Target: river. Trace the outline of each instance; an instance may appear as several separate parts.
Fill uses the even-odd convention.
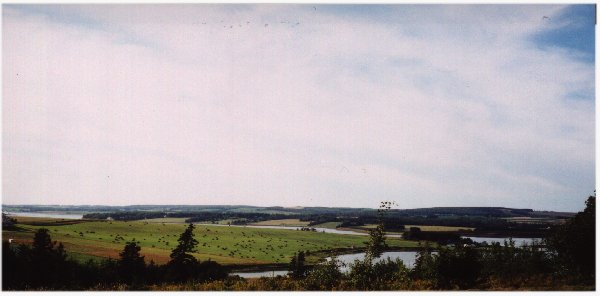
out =
[[[381,257],[374,260],[374,262],[378,262],[389,259],[393,260],[400,259],[403,261],[404,265],[411,269],[414,266],[418,252],[414,251],[392,251],[388,252],[384,252]],[[344,264],[340,267],[340,271],[345,272],[349,271],[349,265],[356,260],[363,260],[365,257],[365,253],[364,252],[360,253],[348,254],[340,255],[336,256],[336,259]],[[326,260],[331,260],[331,257],[327,257]]]
[[[412,268],[414,266],[418,252],[414,251],[392,251],[388,252],[384,252],[380,258],[375,259],[375,263],[389,258],[392,260],[401,259],[408,268]],[[280,270],[276,271],[252,272],[246,272],[232,273],[232,275],[237,275],[246,278],[271,277],[281,275],[283,276],[287,274],[288,270]],[[340,271],[345,272],[349,271],[349,264],[353,262],[357,259],[362,260],[365,256],[365,252],[360,253],[346,254],[336,256],[337,260],[344,264],[340,267]],[[463,236],[463,238],[469,238],[478,243],[486,242],[489,244],[493,242],[498,242],[502,244],[510,238],[506,237],[499,238],[483,237],[471,237]],[[522,246],[526,244],[530,245],[533,242],[539,242],[541,238],[513,238],[516,246]],[[327,261],[331,260],[331,257],[326,257]],[[294,229],[297,227],[286,227]],[[431,252],[435,254],[436,252]]]
[[[9,216],[32,217],[46,218],[69,219],[81,219],[83,218],[83,214],[77,214],[65,212],[4,212]]]
[[[460,238],[468,238],[474,241],[474,242],[481,243],[485,242],[489,244],[497,242],[503,245],[505,240],[508,241],[509,237],[503,237],[499,238],[491,237],[479,237],[463,236]],[[513,238],[511,239],[515,242],[515,246],[524,246],[525,244],[530,245],[534,242],[539,243],[541,240],[541,238]]]
[[[384,252],[381,257],[375,259],[375,262],[379,262],[385,260],[389,258],[392,260],[401,259],[407,267],[411,268],[414,266],[418,252],[414,251],[391,251],[389,252]],[[276,271],[252,272],[240,272],[230,274],[232,275],[239,275],[240,277],[247,278],[270,277],[281,275],[284,276],[289,272],[286,270],[278,270]],[[357,259],[361,260],[365,258],[365,253],[363,252],[361,253],[339,255],[335,258],[342,263],[344,263],[340,267],[340,271],[345,272],[349,271],[349,264],[353,262]],[[324,259],[328,260],[327,261],[331,260],[331,256]]]

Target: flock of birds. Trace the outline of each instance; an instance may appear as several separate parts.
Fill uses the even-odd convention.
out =
[[[222,26],[225,29],[231,29],[238,28],[247,27],[252,25],[252,22],[248,21],[247,20],[245,24],[240,23],[236,24],[224,24],[224,20],[221,20],[218,24]],[[300,25],[300,22],[280,21],[279,24],[288,25],[293,28]],[[209,23],[205,22],[197,22],[199,23],[194,23],[194,25],[209,25]],[[269,27],[270,23],[263,23],[265,24],[261,24],[264,28]]]
[[[233,24],[226,24],[224,20],[219,20],[221,21],[215,24],[222,26],[225,29],[229,29],[240,28],[246,26],[251,26],[253,22],[247,21],[246,20],[245,24],[241,23]],[[295,27],[300,25],[300,21],[291,21],[288,20],[284,21],[280,21],[279,24],[286,24],[290,26],[291,27]],[[205,21],[201,22],[196,22],[192,24],[196,25],[210,25],[210,23],[209,23]],[[259,25],[261,25],[266,28],[270,26],[270,23],[263,23],[265,24],[260,23]],[[316,12],[317,8],[314,6],[312,7]]]

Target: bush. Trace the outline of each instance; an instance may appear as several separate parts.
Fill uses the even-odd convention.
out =
[[[480,261],[480,253],[473,247],[463,247],[459,245],[452,249],[450,248],[441,248],[438,255],[434,255],[436,257],[436,275],[438,282],[438,287],[442,289],[468,289],[474,287],[482,269],[482,265]]]
[[[308,275],[303,282],[303,285],[306,290],[313,290],[328,291],[335,290],[338,286],[344,277],[339,268],[342,264],[334,258],[324,264],[320,264],[314,267],[308,274]]]

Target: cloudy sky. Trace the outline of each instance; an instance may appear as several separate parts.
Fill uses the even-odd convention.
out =
[[[394,200],[400,208],[440,206],[500,206],[565,211],[579,211],[595,187],[594,127],[595,123],[594,6],[381,5],[3,5],[2,16],[2,132],[2,203],[9,204],[240,204],[259,205],[377,207],[381,200]]]

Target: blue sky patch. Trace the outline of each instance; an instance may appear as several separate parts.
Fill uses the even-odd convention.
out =
[[[544,15],[544,21],[553,22],[565,22],[566,25],[554,30],[545,31],[533,37],[535,43],[542,48],[549,48],[556,47],[575,51],[574,55],[587,62],[593,63],[595,52],[595,14],[596,6],[592,4],[571,5],[564,9],[560,15],[548,18]]]
[[[74,25],[90,29],[100,30],[104,28],[103,24],[90,18],[83,16],[72,9],[78,6],[60,5],[9,5],[3,5],[4,8],[14,9],[26,14],[46,16],[52,22],[70,25]]]

